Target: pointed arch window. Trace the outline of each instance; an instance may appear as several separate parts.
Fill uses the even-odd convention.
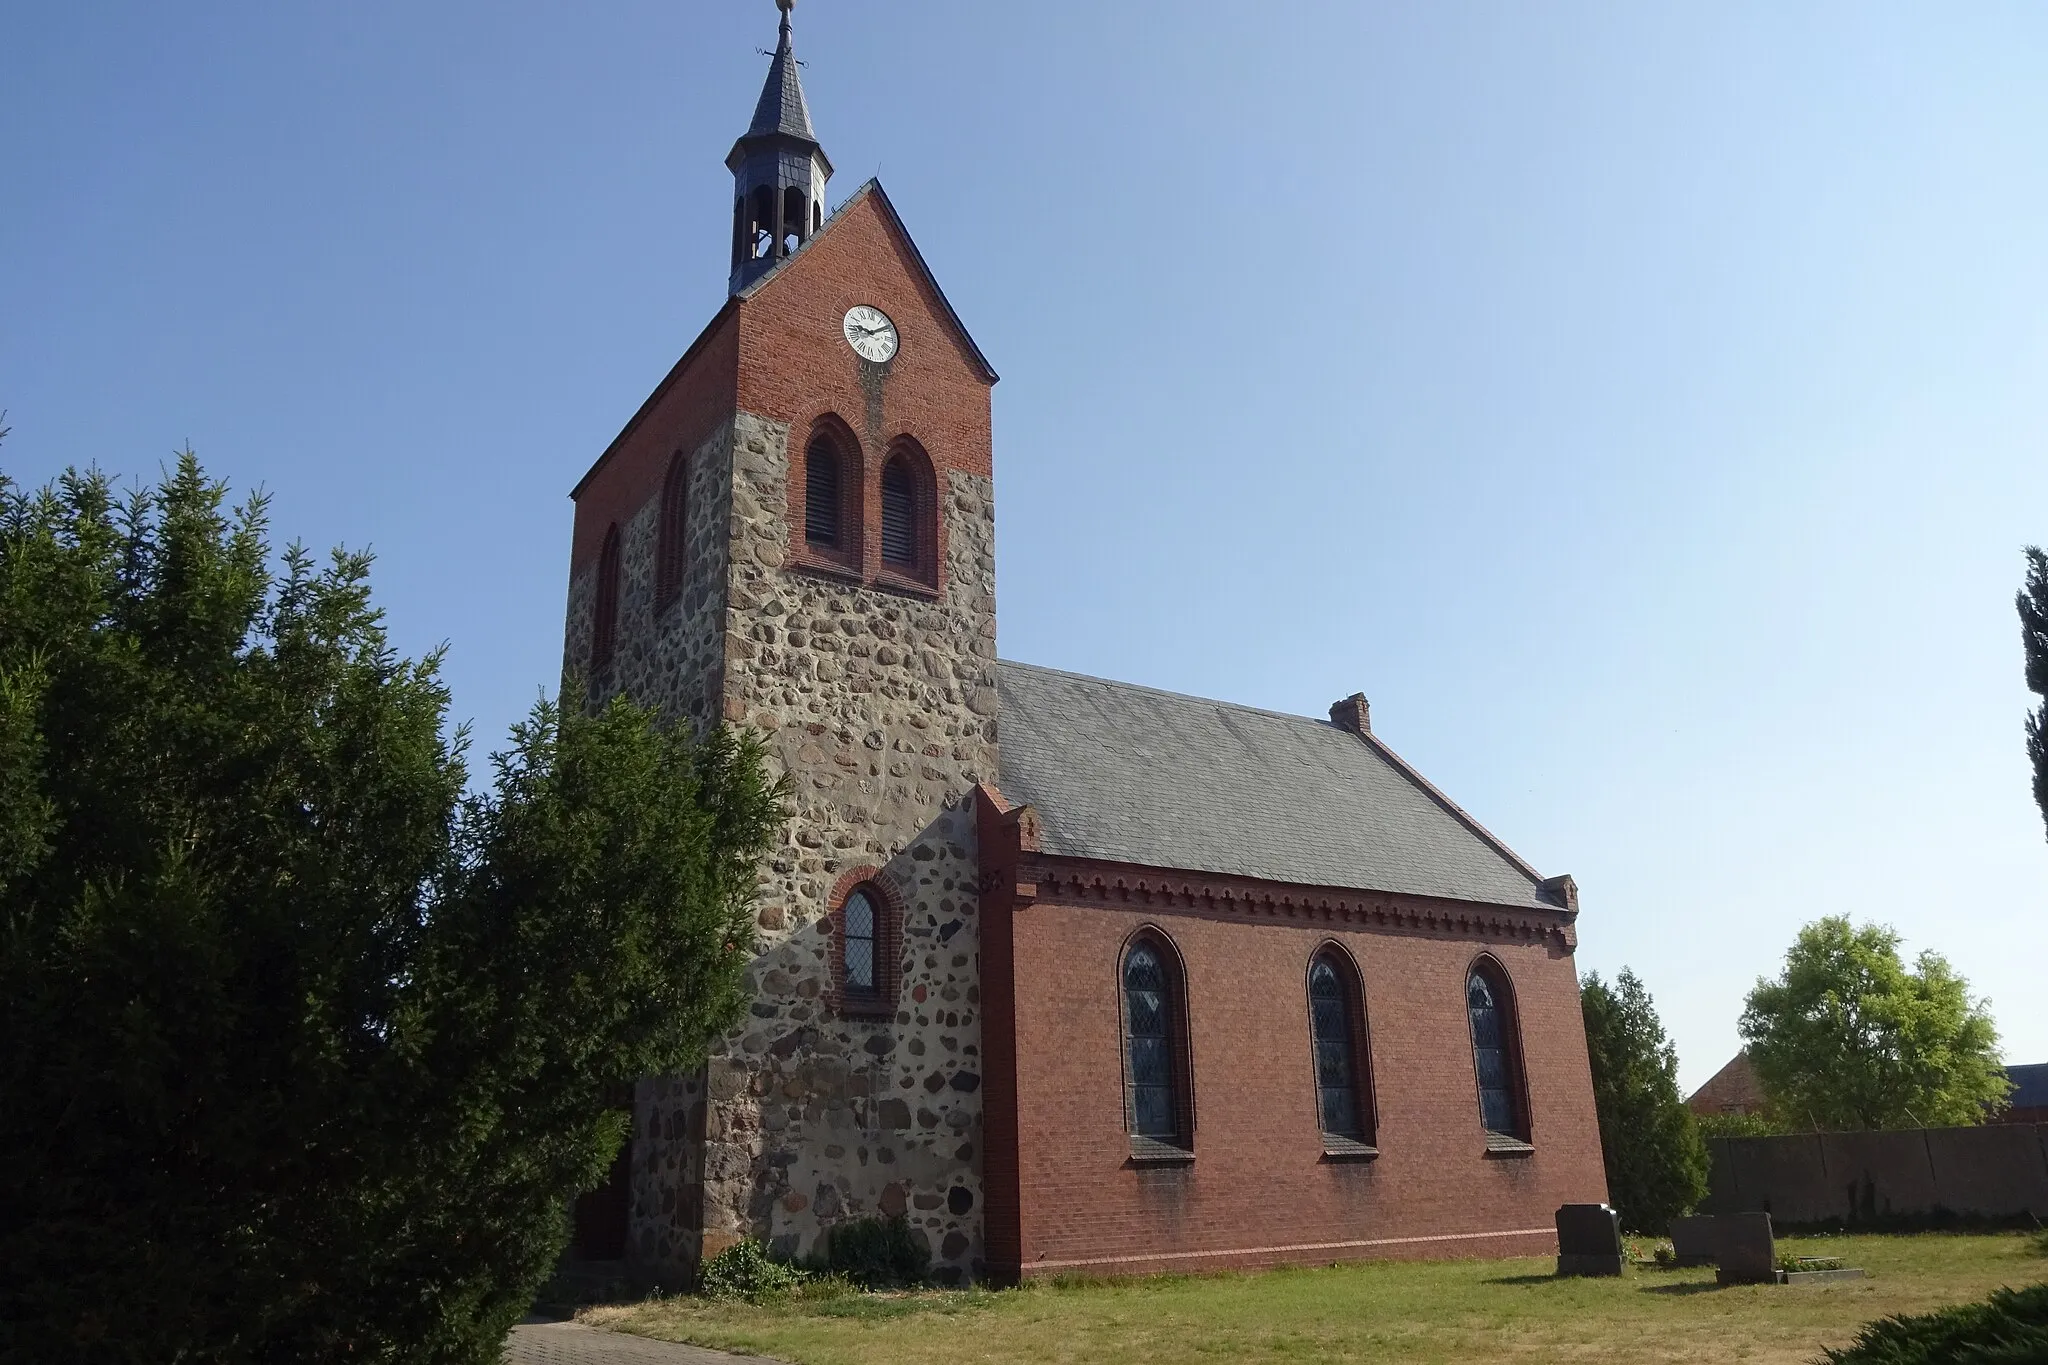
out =
[[[666,609],[681,593],[687,569],[687,512],[689,464],[685,454],[679,450],[672,458],[662,488],[657,546],[656,613]]]
[[[1465,990],[1481,1121],[1492,1147],[1525,1147],[1529,1139],[1526,1098],[1521,1073],[1518,1032],[1512,994],[1505,973],[1490,959],[1484,959],[1469,970]]]
[[[593,679],[607,671],[612,664],[615,652],[622,568],[621,539],[619,527],[615,523],[607,529],[597,565],[590,660],[590,668]]]
[[[1191,1149],[1192,1115],[1182,977],[1176,955],[1160,935],[1149,932],[1135,939],[1126,950],[1120,971],[1125,1053],[1125,1109],[1134,1157],[1185,1158]]]
[[[821,432],[810,441],[805,453],[805,539],[810,546],[836,551],[842,548],[844,503],[841,454],[831,437]]]
[[[1369,1155],[1376,1151],[1362,985],[1353,962],[1333,944],[1312,956],[1308,976],[1308,1001],[1319,1120],[1326,1152],[1335,1155]]]
[[[916,478],[906,458],[899,454],[890,459],[883,469],[881,489],[881,551],[884,563],[914,571],[919,565],[918,491]]]
[[[922,446],[910,435],[897,436],[882,467],[879,492],[881,569],[896,585],[935,590],[939,587],[937,568],[940,547],[933,466]]]

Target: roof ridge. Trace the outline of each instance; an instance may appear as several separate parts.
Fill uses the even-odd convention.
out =
[[[1477,819],[1458,804],[1377,736],[1369,732],[1355,736],[1375,755],[1539,889],[1548,879]],[[998,665],[1113,687],[1177,701],[1190,702],[1307,725],[1336,733],[1353,734],[1327,720],[1095,676],[999,658]]]
[[[1019,668],[1081,681],[1098,683],[1161,697],[1216,706],[1298,722],[1329,730],[1338,728],[1327,720],[1305,715],[1161,688],[999,657],[996,661],[1000,666]]]

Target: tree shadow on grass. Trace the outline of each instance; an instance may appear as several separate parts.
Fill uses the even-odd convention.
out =
[[[1550,1274],[1528,1274],[1523,1275],[1496,1277],[1482,1282],[1491,1285],[1539,1285],[1565,1283],[1576,1277],[1561,1277]]]

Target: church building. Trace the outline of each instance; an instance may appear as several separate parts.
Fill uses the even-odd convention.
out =
[[[815,132],[792,50],[790,0],[757,109],[726,160],[734,176],[729,298],[575,488],[564,676],[595,705],[621,691],[690,726],[751,726],[794,782],[791,819],[761,885],[750,1014],[699,1073],[640,1082],[607,1220],[601,1193],[578,1210],[580,1249],[656,1282],[689,1283],[702,1259],[747,1236],[802,1255],[843,1220],[901,1214],[928,1241],[941,1282],[1239,1267],[1364,1257],[1536,1255],[1554,1250],[1553,1210],[1606,1196],[1575,968],[1576,886],[1540,874],[1395,754],[1376,734],[1363,695],[1307,719],[1005,660],[998,651],[990,365],[949,303],[887,195],[872,179],[828,211],[829,159]]]

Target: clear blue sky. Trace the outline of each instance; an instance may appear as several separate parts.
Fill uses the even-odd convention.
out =
[[[808,93],[843,196],[877,170],[996,368],[1001,644],[1005,656],[1306,714],[1362,689],[1387,740],[1546,872],[1573,872],[1583,888],[1581,969],[1637,968],[1655,992],[1694,1085],[1734,1051],[1741,996],[1806,920],[1828,912],[1884,921],[1951,958],[1993,1002],[2011,1061],[2048,1061],[2048,841],[2027,793],[2018,625],[2019,546],[2048,540],[2048,12],[2038,3],[1283,4],[803,0],[795,19]],[[769,2],[12,4],[0,11],[0,405],[10,409],[7,472],[37,482],[72,462],[146,475],[187,439],[217,474],[272,490],[280,533],[377,550],[379,595],[407,651],[447,641],[456,706],[488,744],[557,677],[572,485],[723,299],[730,203],[722,157],[751,112],[775,29]]]

